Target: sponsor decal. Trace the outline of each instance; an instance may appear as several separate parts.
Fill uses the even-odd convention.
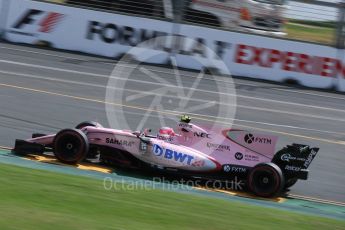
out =
[[[146,152],[148,149],[147,143],[143,142],[145,141],[140,141],[139,150],[139,151]]]
[[[308,168],[314,157],[316,156],[317,152],[312,149],[305,162],[304,163],[304,167],[307,168]]]
[[[302,169],[299,167],[289,165],[286,165],[285,168],[285,170],[297,172],[298,172]]]
[[[245,154],[244,157],[245,161],[255,161],[255,162],[259,161],[259,157],[255,155],[253,155]]]
[[[339,74],[345,76],[345,68],[341,61],[337,59],[326,57],[318,56],[314,56],[306,54],[280,50],[264,48],[241,44],[238,44],[235,52],[234,61],[235,63],[253,66],[257,66],[265,68],[278,68],[284,71],[286,71],[325,77],[335,77]]]
[[[207,142],[207,147],[210,148],[214,149],[218,151],[222,151],[227,150],[225,151],[230,151],[230,146],[226,145],[219,144],[215,144],[213,143]]]
[[[123,146],[130,147],[136,142],[133,141],[121,140],[114,138],[106,138],[106,143],[109,144],[114,144]]]
[[[244,140],[247,144],[257,143],[264,144],[272,144],[272,140],[268,138],[260,137],[256,137],[252,134],[250,133],[245,135]]]
[[[184,128],[190,128],[191,130],[192,126],[193,125],[186,123],[179,123],[179,125],[177,126]]]
[[[231,168],[231,166],[229,165],[224,165],[223,167],[223,171],[226,172],[230,172]]]
[[[285,153],[287,154],[283,154],[281,157],[282,162],[283,161],[290,162],[292,160],[305,161],[305,159],[300,157],[300,158],[295,157],[290,154],[291,153]]]
[[[188,154],[183,153],[179,152],[166,148],[164,148],[156,144],[155,144],[152,149],[155,156],[160,157],[162,157],[166,159],[171,160],[178,162],[184,163],[188,165],[192,165],[192,161],[194,158],[194,157]]]
[[[229,173],[229,172],[234,173],[246,173],[248,169],[249,168],[235,165],[230,165],[226,164],[228,165],[223,165],[223,171]]]
[[[296,158],[297,157],[292,157],[291,154],[284,154],[281,156],[281,160],[284,161],[289,162],[291,160],[295,160]]]
[[[244,138],[245,142],[249,144],[253,143],[254,139],[254,136],[251,134],[246,134]]]
[[[210,137],[211,139],[210,134],[202,132],[194,132],[194,136],[197,137],[202,138],[206,138],[210,139]]]
[[[33,36],[37,35],[33,33],[28,33],[17,31],[18,30],[22,29],[26,26],[31,25],[37,25],[38,27],[37,31],[43,33],[51,33],[61,21],[65,16],[65,15],[55,12],[47,12],[35,9],[30,9],[25,12],[22,17],[17,20],[13,25],[12,28],[16,30],[8,31],[12,33],[17,33],[29,36]]]
[[[157,139],[162,140],[169,142],[171,142],[175,139],[173,137],[169,136],[157,136]]]
[[[243,158],[243,154],[239,152],[235,153],[235,158],[238,160],[242,160]]]
[[[207,58],[209,54],[205,48],[206,43],[206,39],[201,37],[193,38],[193,42],[188,42],[189,38],[183,35],[177,35],[173,42],[165,39],[165,37],[171,34],[167,32],[146,29],[142,28],[138,28],[105,22],[95,21],[89,21],[87,26],[86,39],[91,40],[99,40],[108,44],[119,44],[133,47],[146,41],[150,41],[147,46],[153,49],[171,53],[174,52],[177,54]],[[223,59],[227,49],[231,48],[231,44],[221,41],[214,41],[212,46],[213,50],[216,54],[215,58],[219,59]],[[159,37],[163,39],[154,39]]]

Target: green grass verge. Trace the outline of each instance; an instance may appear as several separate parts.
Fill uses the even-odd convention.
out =
[[[329,45],[333,45],[334,44],[335,36],[335,30],[334,28],[326,27],[312,26],[314,25],[298,24],[292,23],[290,22],[285,26],[287,34],[287,38],[290,38],[304,41],[315,42]]]
[[[0,164],[0,229],[24,229],[28,230],[47,229],[103,229],[210,229],[325,229],[345,229],[345,222],[337,220],[305,215],[274,209],[252,206],[236,202],[226,201],[219,199],[168,192],[157,190],[145,191],[141,190],[127,191],[129,190],[106,191],[101,180],[54,173]]]
[[[293,19],[289,19],[290,24],[291,23],[295,23],[307,25],[321,27],[336,28],[337,24],[337,22],[335,21],[323,21],[307,20]]]

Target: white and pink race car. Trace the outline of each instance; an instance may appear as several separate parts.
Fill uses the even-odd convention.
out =
[[[50,135],[42,134],[33,134],[31,139],[23,140],[16,140],[13,152],[17,154],[43,154],[51,151],[59,161],[69,164],[76,164],[89,158],[98,158],[101,163],[128,168],[153,169],[185,176],[226,181],[236,178],[243,180],[250,191],[259,196],[270,197],[278,195],[284,190],[295,184],[298,179],[306,180],[308,175],[307,169],[319,150],[319,148],[311,148],[306,145],[295,144],[289,145],[280,150],[275,152],[278,137],[260,134],[254,134],[243,130],[216,128],[209,129],[192,124],[188,116],[183,116],[178,124],[176,130],[168,127],[161,128],[157,135],[149,135],[150,130],[140,131],[123,130],[104,128],[97,122],[83,122],[74,129],[65,129],[55,134]]]

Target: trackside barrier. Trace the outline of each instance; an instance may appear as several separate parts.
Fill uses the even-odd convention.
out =
[[[175,55],[178,66],[193,69],[200,69],[205,67],[216,68],[225,73],[224,63],[233,75],[243,76],[280,82],[290,80],[294,80],[305,86],[323,88],[338,87],[340,91],[345,91],[345,84],[344,80],[345,72],[344,52],[332,47],[265,37],[225,31],[190,25],[179,25],[176,31],[176,25],[170,22],[89,10],[33,1],[11,0],[7,18],[5,38],[12,42],[35,44],[44,42],[56,48],[95,54],[115,58],[119,57],[138,44],[149,39],[169,35],[175,31],[179,38],[172,40],[168,38],[148,43],[140,47],[141,52],[137,52],[134,58],[143,61],[160,64],[166,63],[171,55]],[[205,45],[209,50],[202,47],[200,43]]]
[[[281,82],[289,80],[294,80],[305,86],[320,88],[327,88],[331,87],[336,83],[335,76],[342,73],[340,66],[339,72],[335,67],[339,64],[341,67],[341,61],[337,59],[337,49],[331,47],[313,44],[277,39],[253,35],[244,34],[233,32],[214,30],[208,28],[186,25],[182,25],[180,32],[184,36],[197,40],[201,40],[214,50],[226,65],[233,75],[243,76]],[[188,58],[182,55],[178,55],[178,62],[181,67],[198,68],[196,64],[188,61]]]
[[[33,1],[11,0],[11,4],[5,39],[15,42],[34,44],[45,42],[54,47],[54,48],[78,51],[115,58],[125,53],[132,47],[148,39],[163,35],[171,34],[173,24],[168,22],[144,18],[141,18],[76,8],[52,4]],[[150,62],[159,63],[166,62],[170,52],[149,49],[144,53],[136,58],[145,60],[145,54],[150,54],[154,52],[160,55]]]

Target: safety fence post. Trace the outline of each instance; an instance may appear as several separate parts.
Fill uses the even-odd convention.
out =
[[[335,44],[336,48],[340,49],[344,49],[345,35],[345,2],[341,2],[338,6],[338,18],[336,30],[336,39]]]
[[[174,40],[177,38],[174,36],[178,36],[180,33],[181,25],[182,19],[183,21],[185,7],[184,6],[184,0],[170,0],[173,10],[173,14],[174,16],[172,21],[172,25],[173,45],[174,43],[179,41]],[[172,57],[173,58],[176,60],[176,51],[177,50],[173,49],[172,50],[170,53],[170,58],[167,63],[174,64],[170,62]]]
[[[336,29],[336,33],[335,46],[337,49],[337,57],[339,61],[340,59],[343,65],[345,62],[344,52],[345,44],[345,2],[344,0],[338,4],[338,19]],[[334,84],[335,89],[341,91],[343,91],[342,82],[342,74],[338,74],[335,79]]]
[[[10,0],[0,0],[0,39],[4,39],[5,35],[6,29],[7,20],[9,15],[8,15],[10,7]]]

